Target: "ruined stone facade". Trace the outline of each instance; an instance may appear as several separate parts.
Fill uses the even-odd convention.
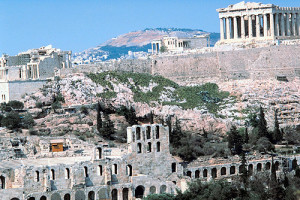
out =
[[[207,163],[195,162],[187,164],[172,156],[169,151],[169,132],[168,128],[158,124],[146,125],[136,125],[127,128],[127,149],[123,151],[117,148],[110,148],[104,144],[95,145],[94,152],[87,156],[58,157],[54,156],[60,152],[53,153],[53,157],[20,159],[16,160],[2,160],[0,166],[0,195],[3,200],[100,200],[108,199],[121,200],[140,199],[150,194],[161,193],[165,192],[174,194],[177,188],[184,190],[186,189],[186,182],[192,179],[199,178],[205,181],[217,178],[235,178],[241,171],[239,170],[241,163],[237,160],[228,164],[228,160],[218,163]],[[271,157],[259,159],[249,160],[248,167],[250,174],[259,173],[265,171],[270,171],[271,163]],[[298,157],[287,158],[275,158],[274,160],[278,173],[284,171],[290,171],[297,163]]]
[[[254,42],[270,40],[299,39],[300,37],[300,8],[285,7],[281,7],[271,4],[254,3],[250,2],[246,3],[242,2],[234,5],[231,5],[226,8],[216,9],[219,13],[220,23],[220,43],[245,42]]]
[[[16,100],[20,99],[23,94],[33,92],[38,90],[44,84],[47,79],[55,76],[55,69],[71,68],[71,51],[62,51],[59,49],[55,49],[50,45],[46,47],[42,47],[38,49],[32,49],[14,56],[3,55],[0,59],[0,102],[7,102],[10,100]]]

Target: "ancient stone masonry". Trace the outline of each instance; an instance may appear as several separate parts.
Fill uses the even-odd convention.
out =
[[[204,181],[221,178],[234,178],[241,173],[240,166],[241,164],[238,158],[233,159],[207,162],[203,160],[198,160],[188,164],[171,155],[169,151],[169,132],[168,128],[158,124],[146,124],[144,125],[136,125],[127,128],[127,149],[112,148],[105,143],[94,146],[94,150],[88,156],[81,156],[63,157],[55,156],[61,152],[53,152],[54,157],[35,158],[33,157],[25,159],[21,158],[13,160],[2,160],[0,164],[0,197],[4,200],[96,200],[104,200],[109,199],[118,200],[129,200],[140,199],[150,194],[157,194],[166,192],[175,194],[176,188],[185,190],[187,181],[199,178]],[[250,174],[254,174],[266,171],[270,171],[271,165],[271,157],[263,156],[262,158],[252,157],[247,164]],[[279,157],[274,159],[277,172],[290,171],[294,169],[300,157]],[[45,141],[41,145],[45,146]]]
[[[56,49],[49,45],[49,46],[38,48],[40,49],[32,49],[25,52],[20,53],[15,56],[9,56],[4,54],[0,59],[0,96],[1,94],[0,102],[7,102],[11,100],[21,99],[19,98],[26,92],[33,92],[38,90],[45,83],[46,79],[56,76],[55,71],[60,69],[69,68],[71,67],[71,51],[61,51],[60,49]]]
[[[300,8],[285,7],[281,7],[271,4],[254,3],[248,2],[249,3],[241,2],[235,5],[231,5],[226,8],[216,9],[219,13],[220,23],[220,35],[221,43],[241,42],[250,41],[281,40],[284,39],[300,39]]]

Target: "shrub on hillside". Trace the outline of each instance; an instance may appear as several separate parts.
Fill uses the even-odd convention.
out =
[[[7,114],[1,121],[2,126],[4,126],[8,128],[9,129],[13,129],[20,128],[21,122],[21,117],[18,113],[14,112],[11,112]]]

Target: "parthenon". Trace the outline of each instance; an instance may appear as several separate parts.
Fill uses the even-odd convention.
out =
[[[246,41],[273,40],[296,39],[300,39],[300,8],[290,7],[281,7],[271,4],[267,4],[247,2],[248,3],[242,2],[234,5],[230,5],[226,8],[216,9],[219,13],[220,25],[220,37],[221,43],[242,42]]]

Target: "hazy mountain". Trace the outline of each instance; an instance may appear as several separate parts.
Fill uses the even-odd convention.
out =
[[[169,36],[176,36],[180,38],[187,37],[192,37],[195,35],[199,35],[209,33],[199,29],[191,29],[169,28],[156,28],[154,29],[148,29],[137,31],[130,32],[111,39],[93,48],[90,48],[82,52],[74,54],[73,59],[76,62],[80,62],[81,60],[87,62],[93,62],[102,61],[110,59],[115,59],[119,58],[128,54],[128,51],[136,52],[140,52],[141,56],[144,52],[148,52],[148,49],[151,49],[151,40],[159,39],[166,35]],[[219,33],[211,33],[211,45],[213,46],[219,39]]]

